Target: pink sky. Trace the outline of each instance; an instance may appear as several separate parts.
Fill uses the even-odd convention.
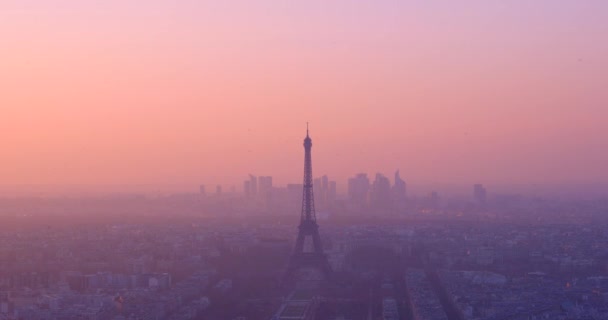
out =
[[[181,185],[218,184],[239,186],[248,173],[274,176],[278,185],[302,180],[304,123],[311,122],[314,175],[326,174],[343,184],[347,177],[359,172],[392,174],[397,167],[408,182],[484,183],[608,183],[608,1],[589,1],[401,1],[33,1],[4,0],[0,6],[0,185],[125,184]]]

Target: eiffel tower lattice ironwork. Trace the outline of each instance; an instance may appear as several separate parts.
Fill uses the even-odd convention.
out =
[[[323,272],[326,277],[330,275],[332,271],[325,254],[324,254],[315,213],[311,155],[312,141],[309,136],[307,124],[307,134],[304,140],[305,156],[304,173],[302,206],[299,229],[295,247],[290,260],[286,276],[291,277],[299,268],[316,268]],[[311,248],[305,247],[306,239],[312,239],[312,244]]]

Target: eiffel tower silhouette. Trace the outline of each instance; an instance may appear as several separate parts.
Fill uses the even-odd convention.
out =
[[[326,255],[324,254],[315,214],[311,155],[312,141],[309,135],[307,123],[307,134],[304,140],[305,156],[302,206],[300,224],[298,230],[298,235],[294,251],[291,257],[286,275],[286,278],[291,278],[298,269],[305,268],[316,268],[321,271],[327,277],[333,272],[328,262]],[[304,245],[307,238],[312,238],[312,250],[307,250]]]

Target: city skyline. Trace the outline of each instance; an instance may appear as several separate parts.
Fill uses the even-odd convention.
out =
[[[226,182],[212,183],[208,181],[203,181],[180,184],[114,184],[88,185],[84,184],[56,185],[52,184],[48,185],[35,184],[27,185],[12,185],[0,184],[0,197],[27,197],[31,196],[54,197],[101,196],[124,195],[151,195],[191,194],[200,193],[200,187],[204,188],[206,194],[213,194],[218,186],[222,187],[224,191],[228,193],[247,194],[243,178],[247,176],[240,177],[240,182],[232,183]],[[532,183],[483,183],[491,186],[493,191],[505,194],[523,194],[545,196],[604,196],[608,191],[608,183],[558,183],[554,184]],[[456,196],[464,196],[470,194],[470,188],[479,182],[472,180],[468,183],[417,182],[407,179],[408,194],[415,196],[424,196],[431,192],[436,192]],[[324,176],[331,176],[336,185],[336,195],[343,196],[348,194],[348,180],[361,173],[373,178],[377,174],[390,174],[391,170],[384,170],[380,172],[354,172],[343,180],[337,179],[329,173],[314,178],[319,180]],[[276,180],[274,175],[264,176],[273,179],[272,188],[288,188],[294,185],[301,185],[298,180]]]
[[[602,87],[608,80],[608,44],[600,40],[608,27],[606,1],[571,2],[567,1],[473,1],[469,7],[453,4],[310,2],[303,4],[272,2],[259,6],[244,1],[238,5],[206,1],[173,3],[164,0],[143,6],[114,1],[99,3],[86,2],[10,1],[0,7],[0,28],[7,44],[0,55],[2,114],[0,144],[2,186],[43,185],[52,190],[64,185],[196,185],[200,183],[240,185],[242,176],[252,171],[275,176],[278,183],[298,180],[299,173],[292,166],[300,160],[295,146],[305,122],[309,120],[320,143],[316,169],[344,181],[354,172],[386,172],[400,168],[409,181],[468,185],[481,181],[488,184],[572,184],[605,183],[608,179],[608,149],[604,119],[608,118],[608,97]]]
[[[0,257],[0,320],[138,320],[395,320],[608,319],[608,89],[608,0],[330,1],[170,0],[4,0],[0,5]]]
[[[227,180],[217,182],[211,181],[190,181],[186,183],[164,184],[135,184],[131,183],[117,184],[70,184],[66,185],[52,184],[6,184],[0,183],[0,196],[17,196],[40,195],[56,196],[61,195],[96,195],[129,193],[143,194],[196,193],[199,188],[207,189],[206,194],[219,187],[230,193],[242,193],[249,196],[256,196],[258,183],[257,178],[261,179],[260,184],[266,185],[266,189],[274,187],[284,188],[298,183],[297,179],[293,180],[286,179],[267,172],[261,175],[250,173],[257,171],[245,170],[247,178],[244,182],[242,177],[231,177]],[[483,183],[491,185],[496,191],[509,193],[564,194],[579,195],[587,193],[591,195],[604,195],[608,190],[608,184],[604,181],[591,182],[571,181],[547,182],[501,182],[491,181],[487,183],[484,179]],[[462,196],[468,194],[470,187],[478,184],[480,180],[467,179],[463,182],[429,181],[418,181],[404,177],[406,181],[401,180],[400,174],[402,168],[398,167],[392,171],[396,174],[394,181],[408,182],[408,191],[413,185],[414,195],[426,195],[430,192],[439,191]],[[391,175],[390,169],[382,169],[375,171],[360,171],[348,173],[345,177],[336,177],[330,173],[337,194],[348,195],[350,180],[360,175],[371,175],[367,179],[380,176]],[[315,186],[321,183],[321,179],[328,179],[328,173],[324,172],[314,176]],[[415,170],[402,170],[410,172]]]

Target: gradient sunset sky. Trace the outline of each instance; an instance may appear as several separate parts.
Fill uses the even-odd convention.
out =
[[[314,176],[326,174],[343,186],[347,177],[359,172],[392,174],[397,167],[408,182],[441,182],[468,185],[478,182],[489,184],[530,183],[608,183],[608,0],[576,0],[348,1],[256,1],[0,0],[0,185],[167,185],[194,186],[204,182],[211,190],[216,183],[239,188],[248,173],[274,176],[275,184],[300,183],[303,167],[303,140],[307,120],[312,128]]]

